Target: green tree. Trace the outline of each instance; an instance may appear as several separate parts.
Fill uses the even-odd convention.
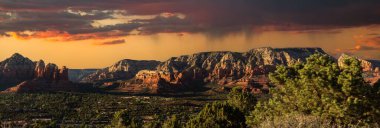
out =
[[[251,111],[254,107],[257,101],[255,97],[252,93],[245,91],[240,87],[234,87],[228,95],[227,98],[227,103],[234,107],[238,108],[241,111],[245,113],[247,113]]]
[[[153,117],[153,120],[149,122],[144,123],[144,126],[142,127],[147,128],[161,128],[162,126],[162,124],[163,120],[164,120],[162,115],[156,115],[156,113]]]
[[[251,125],[255,125],[265,120],[272,120],[274,117],[283,116],[290,114],[297,114],[319,116],[323,119],[331,120],[333,123],[342,124],[357,124],[364,125],[378,121],[379,112],[378,105],[373,103],[378,103],[378,95],[376,89],[365,82],[361,71],[360,63],[357,59],[351,58],[344,61],[344,66],[339,67],[332,58],[327,55],[317,54],[308,57],[305,63],[287,67],[279,66],[275,72],[269,75],[270,79],[278,87],[270,89],[271,97],[268,101],[260,102],[256,105],[255,109],[248,118],[248,123]]]
[[[142,127],[142,121],[140,120],[129,116],[127,111],[126,110],[122,110],[115,113],[110,125],[106,126],[109,128],[140,128]]]
[[[186,127],[191,128],[242,128],[246,127],[244,113],[243,113],[238,109],[224,102],[215,102],[211,104],[206,104],[204,108],[194,117],[189,120],[186,125]]]
[[[378,99],[373,99],[377,97],[376,92],[377,88],[369,85],[365,81],[361,74],[363,74],[360,61],[353,58],[348,59],[344,60],[341,73],[338,77],[338,84],[340,84],[344,99],[341,106],[344,111],[344,115],[350,115],[345,117],[343,122],[349,123],[353,122],[361,124],[361,123],[365,123],[374,121],[378,118],[379,114],[379,109],[375,109],[371,107],[379,107],[376,103]]]
[[[162,127],[165,128],[182,128],[181,121],[176,117],[178,116],[174,115],[173,116],[164,122]]]

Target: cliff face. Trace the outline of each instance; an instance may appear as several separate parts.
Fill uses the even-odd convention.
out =
[[[263,84],[267,83],[267,79],[261,76],[266,75],[270,72],[275,70],[276,65],[290,65],[304,61],[309,56],[316,53],[326,54],[321,48],[283,48],[279,49],[267,48],[257,48],[244,53],[234,52],[204,52],[191,55],[187,55],[178,57],[174,57],[158,65],[156,70],[143,70],[137,73],[134,82],[146,85],[151,85],[157,89],[166,88],[169,86],[190,86],[208,83],[214,83],[222,85],[241,85],[247,88],[253,88],[257,84]]]
[[[42,60],[34,62],[27,58],[17,53],[8,58],[0,63],[0,80],[1,90],[5,90],[9,92],[16,92],[19,90],[24,90],[21,88],[30,88],[27,90],[34,90],[32,89],[42,90],[54,87],[49,85],[60,83],[70,83],[68,80],[68,70],[65,66],[59,69],[57,65],[49,63],[45,65],[44,61]],[[40,87],[42,89],[36,89]]]
[[[140,60],[142,61],[126,59],[120,61],[109,67],[99,70],[94,73],[87,75],[89,76],[84,77],[79,81],[82,82],[86,82],[90,83],[95,82],[114,81],[119,80],[127,80],[135,76],[135,75],[138,71],[148,69],[148,70],[152,70],[156,68],[156,66],[161,62],[157,61],[152,61]]]

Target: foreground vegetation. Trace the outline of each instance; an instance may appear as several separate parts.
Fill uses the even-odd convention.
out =
[[[126,111],[131,116],[142,119],[145,121],[149,122],[153,120],[163,120],[167,117],[175,114],[182,115],[180,119],[184,121],[187,117],[200,111],[204,104],[219,100],[225,99],[225,95],[205,96],[181,97],[170,97],[148,96],[137,96],[115,95],[102,94],[60,93],[49,94],[43,93],[45,94],[0,94],[0,121],[3,125],[23,125],[27,123],[30,125],[40,125],[72,127],[88,126],[93,127],[103,127],[111,123],[115,113],[119,111]]]
[[[289,67],[279,66],[275,72],[269,75],[271,80],[278,87],[271,90],[271,99],[257,103],[255,109],[250,115],[248,123],[252,126],[260,125],[260,123],[267,121],[275,121],[279,119],[288,119],[283,117],[298,115],[304,117],[308,120],[312,117],[313,123],[318,122],[319,126],[333,125],[345,127],[360,126],[376,126],[380,119],[380,94],[379,84],[372,86],[365,82],[362,71],[360,61],[352,58],[345,60],[343,66],[339,67],[330,57],[326,55],[317,54],[308,58],[306,63],[298,64]]]
[[[185,97],[159,97],[125,96],[98,94],[73,94],[69,93],[47,94],[21,94],[1,95],[0,100],[0,118],[3,123],[18,123],[14,121],[27,121],[30,127],[82,127],[137,128],[141,127],[148,128],[222,128],[269,127],[316,127],[377,127],[380,120],[380,85],[371,86],[364,81],[359,61],[355,59],[347,59],[342,67],[338,66],[333,59],[325,55],[317,54],[308,58],[305,63],[300,63],[287,67],[279,66],[275,72],[269,75],[271,82],[275,87],[270,89],[269,96],[254,95],[239,88],[233,88],[228,95]]]

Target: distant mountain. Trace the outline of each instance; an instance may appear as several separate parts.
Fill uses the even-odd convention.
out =
[[[45,65],[43,60],[33,62],[33,61],[17,53],[15,53],[10,57],[0,63],[0,91],[11,92],[37,92],[44,91],[61,90],[65,90],[70,88],[74,88],[72,83],[68,79],[68,69],[64,65],[60,70],[57,65],[50,63]]]
[[[35,74],[36,62],[34,62],[27,58],[17,53],[15,53],[9,58],[1,62],[0,63],[0,89],[3,90],[9,87],[17,84],[21,82],[26,80],[30,80],[34,78]]]
[[[85,77],[89,75],[94,73],[100,69],[69,69],[68,73],[69,75],[69,80],[75,82],[79,82]]]
[[[220,52],[203,52],[190,55],[186,55],[177,57],[173,57],[166,61],[159,64],[156,70],[143,70],[137,73],[134,80],[123,83],[120,85],[120,89],[133,92],[136,91],[150,90],[151,93],[158,93],[164,91],[171,90],[174,88],[192,88],[198,85],[202,85],[210,83],[222,85],[239,85],[254,91],[261,91],[260,89],[267,87],[268,80],[266,76],[269,72],[274,71],[277,65],[291,65],[296,63],[305,61],[306,58],[313,54],[317,53],[326,54],[321,48],[271,48],[256,48],[244,53],[224,51]]]
[[[162,62],[150,60],[135,60],[125,59],[103,69],[69,69],[65,67],[59,69],[57,65],[50,63],[46,64],[41,60],[35,62],[17,53],[8,58],[0,63],[0,87],[3,92],[31,92],[54,91],[76,91],[80,88],[78,83],[74,83],[70,81],[78,82],[91,83],[91,88],[93,83],[114,91],[138,93],[161,93],[196,90],[209,85],[215,85],[216,87],[233,86],[240,86],[249,91],[256,93],[267,92],[269,87],[268,74],[276,69],[276,65],[282,65],[289,66],[300,62],[304,62],[308,56],[318,53],[327,54],[320,48],[257,48],[244,52],[217,51],[215,52],[203,52],[190,55],[185,55],[171,58],[166,61]],[[361,62],[366,80],[373,84],[380,79],[380,61],[359,59]],[[344,59],[352,57],[344,54],[336,60],[341,67]]]
[[[80,80],[78,81],[82,82],[86,82],[88,83],[99,82],[111,81],[122,80],[127,80],[133,78],[138,71],[143,70],[151,70],[155,69],[158,64],[160,63],[159,61],[149,60],[137,60],[126,59],[119,61],[111,66],[103,69],[98,70],[95,72],[84,77]]]

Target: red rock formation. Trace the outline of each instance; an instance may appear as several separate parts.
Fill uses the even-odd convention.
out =
[[[43,78],[44,76],[45,68],[45,64],[43,60],[41,60],[37,62],[34,71],[35,69],[35,78]]]
[[[8,58],[0,63],[0,84],[16,84],[25,80],[32,79],[34,78],[34,67],[35,67],[33,62],[27,58],[17,53]]]
[[[8,84],[10,83],[17,86],[10,87],[6,87],[8,92],[29,92],[48,91],[52,91],[75,90],[76,86],[68,80],[68,70],[65,66],[59,70],[57,65],[49,63],[50,64],[45,65],[44,61],[41,60],[37,62],[34,62],[24,57],[19,54],[15,54],[11,57],[0,63],[0,83],[4,83]]]
[[[143,70],[151,70],[155,69],[158,64],[160,63],[159,61],[143,60],[135,60],[125,59],[120,61],[109,67],[102,69],[83,78],[79,81],[89,83],[107,81],[126,80],[130,79],[134,77],[138,71]]]
[[[63,66],[61,70],[60,68],[60,74],[59,72],[60,80],[67,81],[69,80],[68,75],[68,68],[65,66]]]
[[[57,66],[54,64],[49,63],[49,64],[46,65],[44,71],[45,71],[44,74],[44,79],[51,82],[52,81],[53,81],[56,76],[55,77],[56,73],[55,74],[56,70],[58,70]]]
[[[186,56],[173,57],[157,66],[157,70],[149,71],[144,70],[137,73],[135,79],[145,85],[157,86],[160,90],[164,86],[179,87],[189,87],[206,83],[214,83],[222,85],[238,85],[249,88],[261,88],[264,86],[255,86],[258,84],[266,84],[267,80],[256,79],[257,76],[265,76],[270,72],[275,70],[276,65],[290,65],[300,61],[304,61],[309,56],[315,53],[320,53],[324,54],[323,50],[318,48],[282,49],[262,48],[258,48],[245,53],[231,52],[204,52]]]

